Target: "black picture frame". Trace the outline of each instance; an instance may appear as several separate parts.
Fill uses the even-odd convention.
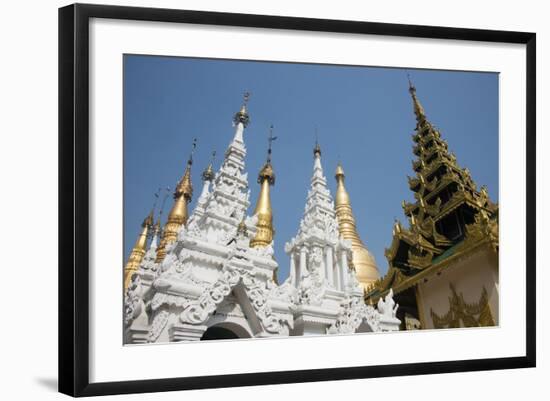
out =
[[[532,33],[379,23],[195,11],[98,5],[74,4],[59,9],[59,311],[59,391],[72,396],[87,396],[273,384],[410,375],[534,367],[536,363],[536,202],[535,198],[536,132],[536,34]],[[520,357],[403,364],[241,374],[95,383],[89,382],[89,205],[89,83],[88,76],[89,46],[89,22],[91,18],[151,21],[213,25],[378,35],[526,44],[526,161],[527,206],[526,215],[526,354]]]

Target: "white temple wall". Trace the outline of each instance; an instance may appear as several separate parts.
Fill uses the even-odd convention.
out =
[[[444,315],[450,310],[449,299],[452,295],[450,284],[454,285],[458,294],[463,294],[466,303],[478,303],[484,286],[488,293],[488,301],[495,324],[498,325],[499,311],[499,293],[498,258],[488,246],[484,246],[467,257],[452,263],[439,274],[435,274],[418,284],[417,295],[421,324],[423,328],[433,329],[434,327],[430,312],[431,308],[439,317]]]

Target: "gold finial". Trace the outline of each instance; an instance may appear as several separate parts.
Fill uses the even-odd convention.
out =
[[[154,207],[149,214],[144,220],[142,224],[142,227],[152,227],[154,223]]]
[[[400,222],[396,219],[394,217],[394,230],[393,234],[395,235],[399,233],[401,233],[401,227]]]
[[[339,161],[335,172],[335,177],[337,180],[346,178],[345,177],[344,169]]]
[[[187,163],[186,169],[184,175],[176,187],[174,194],[174,199],[178,199],[182,194],[189,202],[192,197],[193,189],[191,179],[191,167],[193,163],[193,157],[196,147],[196,138],[194,138],[192,145],[192,149],[189,157]]]
[[[148,233],[153,225],[153,219],[154,211],[152,210],[149,214],[144,220],[142,224],[142,228],[141,232],[138,237],[132,250],[124,269],[124,290],[126,290],[131,282],[133,276],[138,270],[142,260],[146,252]]]
[[[273,125],[271,125],[268,140],[269,144],[267,158],[266,162],[260,171],[258,179],[258,182],[261,186],[260,195],[259,195],[254,214],[257,218],[257,229],[256,236],[250,242],[250,247],[264,247],[270,245],[273,240],[274,231],[272,221],[273,220],[271,203],[270,198],[270,189],[269,187],[275,183],[275,175],[271,164],[272,142],[278,138],[273,136]]]
[[[417,97],[416,92],[416,88],[413,84],[410,78],[410,74],[407,74],[408,78],[409,86],[409,91],[412,97],[413,101],[414,111],[418,121],[425,120],[426,118],[424,110]]]
[[[365,289],[373,282],[379,278],[379,273],[374,258],[362,242],[357,232],[355,220],[352,209],[349,195],[344,184],[345,173],[340,162],[336,169],[335,177],[337,182],[337,189],[335,199],[335,209],[338,222],[340,235],[345,239],[350,240],[352,244],[352,263],[355,268],[358,280]]]
[[[278,138],[273,136],[273,131],[274,127],[272,123],[270,126],[268,141],[268,142],[267,163],[271,163],[272,146],[272,142]]]
[[[407,72],[407,77],[409,86],[409,90],[411,93],[416,91],[416,89],[413,84],[411,80],[410,74],[408,73]]]
[[[214,178],[213,163],[216,155],[216,151],[213,151],[212,154],[211,161],[205,170],[203,171],[202,176],[203,181],[212,181]]]
[[[242,123],[245,128],[248,124],[250,120],[247,110],[247,105],[250,97],[250,93],[246,90],[243,95],[243,103],[241,108],[240,111],[235,114],[234,119],[234,123],[237,124]]]
[[[196,138],[194,138],[192,146],[192,150],[189,157],[184,174],[177,186],[174,192],[174,203],[167,219],[163,232],[161,241],[157,251],[156,262],[161,262],[166,255],[166,246],[171,243],[176,241],[178,232],[181,226],[186,224],[189,215],[187,207],[192,198],[193,190],[191,179],[191,168],[193,161],[193,156],[196,146]]]
[[[318,139],[318,131],[316,126],[315,129],[315,146],[313,152],[315,157],[321,156],[321,150]]]
[[[275,136],[273,136],[273,125],[271,125],[270,128],[268,140],[268,146],[267,157],[266,162],[262,168],[259,173],[258,179],[258,183],[262,183],[264,179],[268,180],[270,185],[275,185],[275,175],[271,163],[272,147],[272,143],[278,138]]]

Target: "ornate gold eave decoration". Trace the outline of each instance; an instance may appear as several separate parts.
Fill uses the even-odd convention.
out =
[[[430,205],[426,204],[425,207],[429,215],[433,218],[435,223],[445,217],[463,204],[466,204],[475,209],[483,210],[489,213],[493,212],[490,207],[481,206],[479,201],[474,198],[468,191],[458,191],[453,194],[450,200],[446,202],[445,206],[441,210],[441,201],[435,203],[437,204]],[[403,207],[405,215],[409,216],[419,208],[422,207],[416,203],[403,202]],[[433,193],[431,193],[424,199],[429,199]]]
[[[398,268],[391,266],[386,275],[370,287],[370,294],[374,291],[379,291],[370,297],[368,289],[366,292],[365,298],[374,303],[381,297],[385,296],[388,292],[390,288],[385,286],[395,274],[402,279],[395,283],[391,287],[395,295],[415,285],[420,281],[443,270],[456,261],[461,259],[467,254],[472,252],[477,249],[487,246],[498,255],[498,234],[495,238],[495,227],[490,225],[486,227],[492,231],[493,235],[487,235],[483,233],[483,228],[476,228],[474,222],[470,227],[467,237],[460,243],[457,246],[454,253],[441,261],[420,271],[413,276],[408,277],[403,275]],[[493,222],[496,226],[498,232],[498,222]],[[388,278],[389,274],[392,277]]]
[[[400,231],[393,234],[391,247],[385,249],[385,255],[389,262],[394,259],[397,253],[399,246],[400,241],[405,242],[412,247],[416,247],[421,250],[430,252],[433,254],[441,254],[443,251],[433,245],[428,241],[419,233],[415,233],[400,227]]]

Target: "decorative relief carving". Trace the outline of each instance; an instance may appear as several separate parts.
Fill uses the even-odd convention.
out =
[[[140,314],[144,312],[145,308],[144,303],[142,299],[142,293],[141,278],[139,274],[134,274],[130,283],[127,289],[124,300],[124,323],[126,327],[130,326],[134,319],[136,319]]]
[[[326,286],[324,281],[319,273],[319,269],[316,269],[310,272],[306,271],[302,277],[298,291],[298,299],[300,304],[313,305],[321,306],[325,293]]]
[[[449,297],[449,311],[441,316],[437,314],[430,308],[430,314],[435,328],[439,329],[444,328],[472,327],[487,326],[494,326],[495,322],[492,315],[488,301],[488,294],[486,289],[483,285],[479,301],[475,303],[469,303],[465,301],[462,293],[458,294],[453,284],[450,284],[451,294]]]
[[[153,281],[144,301],[138,274],[125,297],[125,322],[128,326],[140,315],[148,324],[148,340],[153,343],[163,337],[167,325],[194,327],[203,326],[216,311],[237,318],[247,319],[232,293],[246,294],[244,302],[250,302],[250,307],[261,324],[261,332],[257,335],[289,335],[298,303],[321,306],[326,298],[328,282],[324,274],[327,258],[326,249],[332,248],[334,271],[339,267],[341,252],[351,249],[351,243],[340,241],[333,203],[319,162],[315,167],[298,235],[284,247],[290,252],[299,252],[302,247],[309,249],[299,289],[289,279],[279,286],[271,278],[275,267],[273,243],[265,247],[249,248],[249,238],[257,234],[258,216],[246,217],[250,192],[244,167],[245,148],[242,142],[242,132],[238,133],[226,152],[225,160],[211,184],[211,191],[198,202],[196,210],[178,232],[177,240],[166,247],[167,254],[161,264],[154,264],[146,255],[142,264],[143,271],[154,273],[154,277],[147,276],[146,284]],[[360,286],[353,271],[348,269],[345,292],[330,288],[330,302],[348,295],[342,305],[340,317],[333,330],[337,332],[353,332],[365,319],[374,330],[378,330],[379,313],[372,307],[365,305],[361,297],[348,294],[361,294]],[[331,309],[327,315],[333,320],[335,311]]]
[[[355,333],[361,324],[365,321],[373,331],[379,331],[380,316],[376,310],[371,306],[365,304],[361,298],[357,297],[348,297],[341,303],[339,316],[336,322],[327,329],[327,334],[346,334]]]
[[[155,314],[151,324],[148,338],[149,342],[155,342],[158,338],[166,326],[168,322],[169,318],[169,313],[167,309],[162,309]]]

